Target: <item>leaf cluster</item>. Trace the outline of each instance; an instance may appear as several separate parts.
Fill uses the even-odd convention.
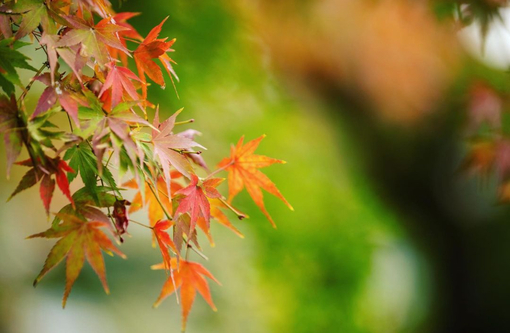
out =
[[[197,290],[215,310],[205,277],[217,281],[204,267],[187,259],[192,251],[203,257],[198,235],[202,232],[214,246],[209,221],[216,221],[243,237],[229,219],[228,214],[241,219],[248,217],[232,206],[232,200],[244,187],[272,224],[273,220],[265,208],[261,188],[279,198],[292,208],[273,183],[259,169],[282,161],[254,154],[263,136],[244,144],[243,137],[231,150],[231,156],[221,161],[216,170],[211,173],[200,153],[207,148],[194,140],[200,133],[192,129],[177,129],[194,121],[176,121],[182,109],[165,119],[160,119],[159,110],[148,99],[148,87],[152,82],[161,86],[169,79],[173,86],[179,80],[173,68],[175,63],[170,56],[175,40],[160,36],[165,19],[143,38],[127,21],[137,13],[115,13],[107,0],[27,0],[3,2],[0,6],[0,92],[0,132],[3,136],[6,149],[8,174],[14,164],[29,168],[9,199],[38,184],[41,199],[48,219],[52,210],[51,204],[55,188],[59,188],[69,202],[56,213],[49,228],[28,238],[58,238],[35,281],[34,286],[51,270],[66,259],[66,282],[63,300],[64,307],[73,286],[87,260],[101,281],[105,290],[109,294],[103,252],[126,258],[118,248],[134,222],[152,232],[154,245],[159,247],[163,262],[154,268],[165,268],[169,277],[155,305],[179,288],[182,307],[183,330]],[[18,49],[33,43],[47,60],[37,67]],[[26,109],[24,101],[34,83],[43,84],[45,88],[33,110]],[[148,225],[131,220],[128,215],[143,208],[148,212]],[[217,188],[225,179],[216,177],[219,172],[228,172],[228,199]],[[32,79],[24,86],[18,73],[19,69],[33,71]],[[55,118],[67,116],[69,128],[55,126]],[[125,198],[125,188],[137,190],[134,198]],[[129,58],[133,58],[135,66],[134,72],[129,67]],[[29,159],[17,161],[25,151]],[[156,109],[150,122],[148,116]]]

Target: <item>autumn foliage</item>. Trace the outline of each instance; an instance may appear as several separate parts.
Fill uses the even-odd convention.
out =
[[[143,38],[127,21],[138,13],[115,13],[107,0],[20,0],[3,2],[0,6],[0,93],[0,131],[4,138],[8,176],[14,164],[28,169],[9,199],[26,189],[38,185],[43,207],[52,223],[46,230],[28,237],[57,239],[35,281],[34,286],[61,261],[66,260],[66,282],[63,300],[64,307],[73,286],[87,260],[99,278],[105,291],[109,293],[103,252],[126,258],[119,248],[125,246],[123,237],[131,227],[129,213],[143,209],[147,210],[149,225],[140,224],[153,235],[153,244],[161,251],[162,263],[152,267],[164,269],[168,277],[154,306],[179,289],[183,331],[197,291],[215,309],[206,279],[220,283],[202,265],[188,260],[194,253],[201,256],[198,233],[203,233],[213,245],[210,222],[215,220],[242,237],[228,217],[248,218],[232,205],[233,198],[244,188],[273,225],[273,220],[265,208],[262,189],[279,198],[292,208],[273,183],[259,169],[283,161],[254,154],[264,136],[245,143],[243,137],[231,151],[231,156],[222,160],[215,171],[210,172],[200,153],[205,147],[195,141],[196,130],[179,128],[193,121],[176,121],[182,110],[165,119],[161,119],[157,107],[148,100],[148,86],[153,83],[164,87],[169,79],[173,86],[178,78],[173,68],[174,62],[169,55],[176,40],[160,36],[165,19]],[[25,106],[25,98],[34,83],[46,86],[33,110]],[[23,54],[22,48],[32,44],[46,57],[44,63],[35,63]],[[51,204],[56,186],[67,198],[68,204],[56,210]],[[223,172],[228,175],[228,199],[217,189],[225,179],[216,177]],[[24,84],[18,74],[19,69],[33,71],[32,79]],[[55,120],[63,116],[69,121],[65,128],[56,125]],[[124,189],[136,189],[134,198],[125,198]],[[72,194],[69,186],[78,179],[81,187]]]

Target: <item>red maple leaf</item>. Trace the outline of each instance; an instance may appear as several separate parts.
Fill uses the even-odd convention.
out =
[[[135,101],[139,100],[139,96],[131,80],[142,82],[132,71],[124,67],[116,66],[114,62],[110,62],[106,66],[109,70],[108,74],[98,97],[101,97],[108,90],[110,91],[109,100],[105,101],[108,107],[102,106],[109,111],[116,106],[122,101]]]
[[[12,199],[17,194],[22,191],[35,185],[41,179],[40,190],[40,196],[48,216],[55,185],[55,181],[64,195],[66,196],[74,207],[74,201],[70,193],[69,184],[66,173],[69,172],[74,172],[74,170],[68,166],[66,162],[57,157],[53,159],[48,158],[44,167],[40,165],[34,165],[31,159],[19,162],[15,164],[26,166],[33,166],[22,178],[16,189],[11,195],[8,200]],[[51,177],[53,175],[56,177],[54,181]]]
[[[204,180],[201,185],[198,184],[199,180],[195,174],[191,174],[191,180],[189,186],[178,191],[176,195],[183,194],[185,197],[180,200],[179,205],[174,215],[174,219],[178,220],[180,215],[187,213],[190,215],[190,225],[188,234],[190,234],[194,231],[197,221],[200,216],[203,217],[208,227],[210,222],[210,205],[207,197],[212,198],[218,198],[222,195],[214,188],[217,186],[225,179],[221,178],[213,178]]]

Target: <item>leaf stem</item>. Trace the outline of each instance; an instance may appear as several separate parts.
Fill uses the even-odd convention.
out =
[[[203,259],[208,261],[209,259],[208,257],[204,255],[201,251],[197,249],[190,243],[188,243],[188,248],[189,248],[202,258],[203,258]]]
[[[196,120],[193,119],[190,119],[188,120],[176,122],[175,121],[174,125],[181,125],[185,124],[192,123]]]
[[[134,223],[146,228],[153,230],[153,227],[149,226],[144,224],[131,219],[128,220],[133,223]]]
[[[154,189],[153,185],[149,182],[147,182],[147,184],[149,187],[154,196],[158,202],[168,220],[173,220],[172,216],[170,215],[161,201],[159,197],[159,193],[157,193]]]
[[[18,103],[22,100],[24,100],[24,99],[31,88],[35,80],[35,77],[39,76],[46,67],[46,64],[43,64],[40,69],[39,69],[31,80],[29,84],[24,88],[23,92],[20,96],[17,101]]]
[[[214,171],[204,178],[203,180],[206,180],[220,172],[226,169],[230,166],[234,164],[235,163],[232,159],[232,161],[220,168]]]
[[[64,110],[65,114],[66,113],[68,120],[71,132],[74,132],[73,126],[71,120],[71,119],[68,113]]]
[[[249,216],[239,211],[230,204],[224,197],[220,197],[219,200],[228,208],[237,215],[238,219],[241,220],[245,218],[249,218]]]

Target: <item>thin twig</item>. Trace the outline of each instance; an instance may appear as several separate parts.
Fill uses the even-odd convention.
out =
[[[237,215],[238,219],[242,220],[242,219],[246,218],[250,217],[249,216],[239,211],[230,204],[224,197],[220,197],[219,200],[228,208]]]
[[[153,227],[149,226],[144,224],[131,219],[128,220],[133,223],[134,223],[146,228],[153,230]]]
[[[204,178],[203,180],[206,180],[210,178],[216,174],[226,169],[235,163],[236,162],[232,161],[230,162],[224,166],[214,171]]]
[[[46,67],[46,66],[44,63],[39,70],[36,73],[30,82],[24,89],[23,93],[20,96],[17,101],[18,103],[25,98],[28,92],[33,84],[35,80],[35,77],[39,76]]]

